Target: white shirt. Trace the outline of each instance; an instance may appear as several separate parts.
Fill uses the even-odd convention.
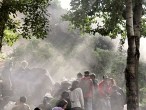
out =
[[[29,106],[30,105],[28,105],[24,103],[21,103],[12,108],[12,110],[31,110]]]
[[[70,91],[70,98],[71,104],[71,108],[78,107],[79,107],[83,109],[84,109],[84,102],[83,93],[81,88],[77,88],[72,91]]]

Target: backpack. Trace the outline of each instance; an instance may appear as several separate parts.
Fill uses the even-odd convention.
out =
[[[114,91],[111,95],[110,97],[111,107],[112,105],[115,106],[122,106],[122,96],[118,91]]]

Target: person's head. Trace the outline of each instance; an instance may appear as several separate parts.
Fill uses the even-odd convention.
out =
[[[49,97],[45,96],[43,99],[43,104],[44,104],[48,103],[51,99]]]
[[[106,76],[105,74],[103,77],[103,80],[107,80],[108,78],[107,74]]]
[[[72,82],[71,91],[72,91],[77,88],[79,87],[79,82],[78,81],[74,81]]]
[[[96,77],[96,76],[93,72],[90,76],[90,77],[93,81]]]
[[[77,76],[78,80],[79,79],[83,77],[82,73],[78,73]]]
[[[62,92],[61,97],[61,99],[65,99],[69,97],[69,93],[67,91],[63,91],[65,92]]]
[[[110,85],[111,84],[111,80],[106,74],[105,76],[104,74],[103,79],[107,85]]]
[[[62,89],[66,90],[70,87],[71,83],[68,81],[62,81],[61,84],[61,88],[64,88]]]
[[[41,109],[37,107],[35,108],[33,109],[35,110],[41,110]]]
[[[60,100],[57,104],[57,107],[60,107],[64,109],[67,107],[68,102],[67,101],[63,99],[64,100]]]
[[[21,96],[23,97],[20,97],[20,103],[26,103],[27,99],[25,96]]]
[[[85,77],[89,77],[90,72],[89,71],[85,71],[84,74]]]

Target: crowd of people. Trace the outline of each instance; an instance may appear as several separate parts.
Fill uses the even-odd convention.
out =
[[[116,82],[113,78],[109,78],[109,77],[105,75],[103,76],[103,80],[98,82],[94,73],[90,73],[89,71],[85,71],[84,74],[80,73],[77,74],[77,78],[74,80],[70,82],[68,81],[64,81],[60,83],[55,83],[50,93],[46,94],[43,99],[42,104],[37,105],[32,109],[37,110],[123,110],[125,102],[125,95],[122,89],[121,88],[117,86]],[[14,110],[31,110],[32,108],[27,104],[27,100],[25,96],[22,97],[21,96],[19,101],[15,103],[15,106],[11,109]]]

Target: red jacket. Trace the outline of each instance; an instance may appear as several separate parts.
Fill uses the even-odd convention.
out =
[[[80,82],[80,88],[82,89],[84,98],[91,98],[93,95],[93,83],[91,79],[89,78],[91,77],[83,77]]]
[[[105,97],[106,95],[110,94],[111,90],[110,92],[111,88],[110,90],[110,85],[107,85],[105,81],[103,80],[98,84],[98,88],[99,94],[101,97]]]

